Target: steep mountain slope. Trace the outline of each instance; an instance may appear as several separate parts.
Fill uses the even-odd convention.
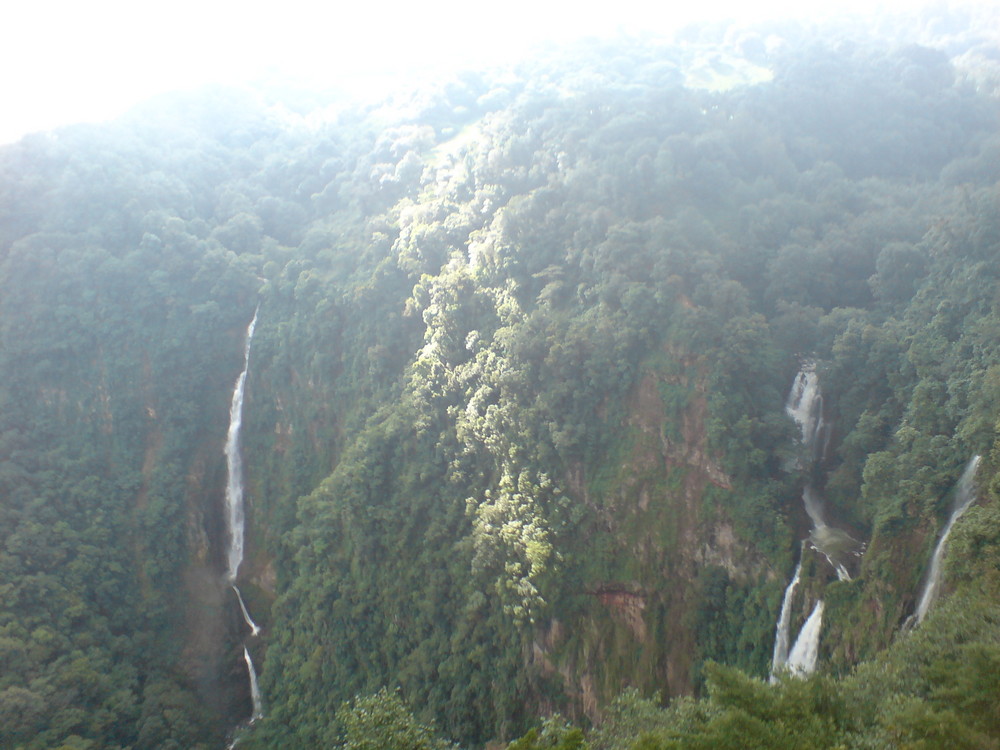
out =
[[[913,609],[962,468],[977,454],[976,503],[955,529],[946,586],[985,622],[1000,531],[995,522],[996,428],[1000,401],[997,102],[930,48],[785,42],[766,54],[749,31],[739,50],[713,43],[609,45],[564,52],[505,75],[464,75],[436,89],[313,127],[270,111],[251,95],[220,91],[150,105],[129,120],[29,138],[0,152],[0,487],[0,745],[15,747],[212,747],[250,712],[240,612],[226,582],[223,440],[247,324],[259,309],[247,379],[242,440],[248,503],[247,555],[236,580],[263,633],[252,645],[265,702],[264,716],[240,737],[241,747],[317,747],[342,743],[354,725],[342,703],[361,694],[384,708],[396,686],[422,722],[467,746],[512,739],[553,710],[583,725],[606,723],[592,738],[596,746],[630,747],[642,724],[613,701],[627,687],[666,698],[712,692],[702,703],[678,701],[667,720],[684,731],[650,741],[697,746],[742,694],[798,710],[796,682],[768,688],[711,661],[767,678],[783,599],[794,634],[823,600],[817,659],[829,693],[860,701],[873,684],[962,717],[934,676],[909,674],[906,663],[958,658],[923,635],[936,617],[887,652],[884,680],[870,666],[834,682],[891,646]],[[822,446],[805,448],[785,405],[797,371],[812,366],[821,394],[810,418],[824,422]],[[873,725],[922,737],[911,713],[886,711],[861,727],[837,724],[830,741],[858,744]],[[954,626],[958,641],[989,643],[990,625]],[[733,86],[716,92],[689,85],[708,71]],[[820,529],[856,540],[836,551]],[[805,487],[822,509],[822,524],[802,500]],[[632,699],[661,731],[661,716],[634,695]],[[997,735],[978,723],[969,743]],[[799,585],[782,597],[800,563]]]

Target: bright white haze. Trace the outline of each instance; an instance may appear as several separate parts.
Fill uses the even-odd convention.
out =
[[[313,85],[342,88],[352,93],[448,68],[478,67],[512,60],[538,44],[625,32],[667,33],[694,21],[730,19],[750,21],[784,17],[816,18],[832,11],[860,12],[876,3],[859,0],[702,0],[677,4],[636,0],[549,2],[545,0],[504,0],[500,2],[461,0],[316,2],[241,0],[176,0],[167,4],[139,0],[14,0],[5,7],[0,39],[0,143],[8,143],[26,133],[76,122],[107,120],[152,95],[212,83],[245,83],[270,77],[294,78]],[[914,7],[914,1],[896,0],[889,5]]]

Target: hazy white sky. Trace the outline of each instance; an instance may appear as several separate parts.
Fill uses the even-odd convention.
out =
[[[665,31],[695,20],[821,15],[833,7],[854,12],[876,4],[871,0],[689,0],[678,5],[655,0],[576,0],[504,0],[495,3],[470,0],[430,0],[416,1],[352,0],[317,10],[318,2],[301,0],[175,0],[169,3],[135,0],[11,0],[0,29],[0,144],[12,141],[24,133],[79,121],[108,119],[153,94],[215,82],[243,82],[277,71],[323,84],[347,83],[371,72],[406,71],[452,62],[476,65],[511,57],[538,43],[617,31]],[[881,4],[914,5],[913,0],[881,0]]]

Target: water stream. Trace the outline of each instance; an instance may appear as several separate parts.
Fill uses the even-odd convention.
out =
[[[806,366],[795,376],[786,404],[786,411],[793,419],[799,427],[801,432],[801,442],[807,446],[812,446],[818,420],[818,409],[820,396],[817,376],[812,366]]]
[[[956,487],[956,491],[951,513],[932,555],[930,567],[923,585],[913,617],[915,621],[910,620],[907,624],[914,625],[921,623],[938,595],[942,576],[942,562],[948,538],[955,523],[976,499],[974,480],[981,456],[976,455],[968,463]]]
[[[777,625],[772,661],[772,671],[771,678],[772,682],[776,680],[776,673],[785,666],[788,660],[790,641],[790,629],[792,610],[792,602],[800,580],[802,563],[800,558],[793,577],[784,594],[782,606]]]
[[[230,410],[230,421],[225,448],[227,464],[227,483],[225,497],[229,537],[229,545],[227,557],[227,577],[230,583],[235,581],[243,559],[244,551],[245,513],[244,507],[243,478],[240,438],[245,385],[248,371],[250,349],[257,318],[256,311],[246,331],[244,351],[244,366],[235,384]]]
[[[819,600],[803,626],[796,641],[789,654],[786,666],[793,675],[804,676],[812,673],[815,669],[818,655],[819,639],[822,623],[822,617],[824,606],[823,600]]]
[[[832,430],[823,417],[822,396],[814,365],[806,363],[794,379],[786,404],[786,412],[799,426],[802,444],[805,448],[806,462],[801,458],[791,467],[806,473],[807,479],[802,494],[803,507],[812,525],[808,541],[812,549],[821,553],[831,565],[840,581],[851,580],[845,561],[852,555],[859,556],[865,548],[844,531],[826,523],[822,498],[808,479],[814,466],[825,460]],[[783,668],[787,668],[794,674],[807,674],[815,668],[823,606],[821,600],[817,603],[790,650],[791,626],[794,599],[801,575],[802,553],[792,579],[786,589],[776,628],[771,677],[773,681]]]
[[[245,622],[251,629],[251,636],[257,636],[260,632],[260,628],[252,619],[245,604],[240,591],[234,584],[232,588],[237,597],[238,603]]]
[[[227,480],[225,496],[225,503],[228,537],[227,564],[226,579],[235,593],[244,622],[251,628],[251,638],[260,634],[260,628],[253,620],[238,588],[235,584],[244,555],[245,519],[243,473],[240,443],[244,394],[249,364],[250,349],[257,320],[256,310],[247,329],[244,350],[244,366],[235,384],[230,411],[230,421],[225,448],[227,467]],[[243,655],[248,674],[252,704],[251,723],[263,716],[262,702],[256,671],[249,650],[244,642]]]
[[[250,684],[252,703],[252,714],[250,720],[251,723],[263,716],[262,709],[262,701],[256,671],[248,649],[244,645],[244,657],[248,671]]]

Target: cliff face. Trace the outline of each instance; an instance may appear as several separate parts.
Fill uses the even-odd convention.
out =
[[[549,706],[598,722],[602,708],[627,685],[672,696],[691,694],[695,688],[700,660],[712,655],[700,639],[699,628],[711,628],[717,618],[744,614],[721,612],[709,579],[713,577],[736,589],[772,584],[778,579],[773,562],[752,542],[738,537],[725,509],[725,496],[736,490],[708,445],[707,369],[703,359],[671,348],[664,353],[669,365],[648,364],[626,400],[617,436],[621,446],[600,465],[583,466],[567,478],[567,492],[600,519],[582,532],[573,550],[580,583],[565,616],[548,619],[533,642],[532,658],[545,673],[558,673],[569,703]],[[763,650],[749,657],[759,671]],[[666,404],[664,393],[684,396]],[[774,606],[773,590],[765,605]],[[756,613],[767,621],[772,612]]]
[[[388,659],[378,670],[418,692],[470,690],[503,712],[500,725],[479,725],[491,735],[513,717],[556,711],[597,722],[604,708],[627,684],[672,696],[692,693],[699,684],[701,665],[706,658],[731,658],[760,674],[766,673],[782,584],[770,538],[758,545],[729,513],[739,483],[724,470],[709,442],[711,360],[671,344],[637,365],[632,386],[600,395],[586,430],[604,432],[590,460],[559,461],[558,454],[524,453],[528,466],[565,467],[562,480],[515,478],[497,477],[490,439],[500,440],[506,455],[515,455],[514,435],[494,432],[486,423],[467,425],[490,373],[473,358],[445,364],[449,383],[473,378],[457,408],[403,392],[401,407],[378,412],[360,433],[340,432],[346,446],[334,458],[317,450],[316,436],[349,422],[352,403],[331,397],[338,385],[276,379],[265,307],[250,383],[248,450],[256,529],[250,537],[274,545],[275,524],[288,517],[287,499],[267,492],[294,460],[302,468],[333,462],[335,471],[299,501],[298,524],[291,546],[251,547],[247,562],[248,579],[261,586],[265,613],[271,592],[277,593],[273,620],[264,613],[267,656],[263,669],[264,689],[279,712],[290,691],[330,705],[367,685],[352,663]],[[278,666],[301,662],[304,669],[337,675],[344,688],[298,684]],[[510,669],[515,695],[471,677],[461,665],[471,660],[483,670]],[[529,410],[511,411],[501,384],[497,406],[515,426]],[[321,631],[300,626],[315,618],[327,623]],[[783,402],[776,391],[771,410],[780,414]],[[436,612],[426,609],[428,597],[441,603]],[[410,383],[422,390],[429,383],[415,377]],[[487,439],[469,444],[467,431]],[[508,373],[524,365],[508,360]]]
[[[185,553],[176,575],[175,588],[169,595],[176,601],[182,614],[175,622],[176,633],[173,638],[181,649],[178,660],[178,668],[203,705],[210,709],[217,731],[227,733],[233,726],[232,717],[250,715],[250,696],[240,644],[243,625],[232,589],[226,581],[224,557],[228,534],[223,514],[223,501],[226,480],[223,448],[226,424],[214,424],[216,435],[207,435],[197,445],[185,476],[184,530]]]
[[[66,323],[59,335],[19,337],[11,331],[55,314],[44,305],[27,308],[25,299],[5,294],[4,433],[19,435],[20,446],[7,445],[4,462],[18,470],[7,477],[4,540],[15,540],[31,527],[46,531],[23,549],[34,557],[39,549],[57,551],[58,563],[45,572],[17,564],[6,621],[17,639],[50,633],[51,647],[37,658],[10,665],[6,678],[19,685],[35,684],[42,711],[33,721],[29,741],[57,745],[66,732],[124,744],[142,722],[149,747],[176,735],[196,743],[223,737],[234,700],[225,677],[226,619],[218,555],[221,446],[225,431],[225,400],[228,358],[196,345],[199,335],[227,341],[226,319],[193,319],[177,293],[158,298],[137,274],[127,294],[117,287],[119,269],[98,265],[84,283],[68,270],[80,249],[66,240],[53,246],[61,262],[40,272],[31,284],[59,287],[64,305],[76,305],[85,320]],[[52,576],[48,594],[34,605],[18,604],[16,591],[41,575]],[[186,718],[174,726],[156,719],[165,705],[175,706]],[[135,313],[150,297],[163,306],[155,321]],[[59,676],[69,656],[84,671],[65,685]],[[42,259],[13,252],[4,262],[39,263]],[[117,716],[113,733],[97,716]],[[86,682],[86,699],[78,690]]]

